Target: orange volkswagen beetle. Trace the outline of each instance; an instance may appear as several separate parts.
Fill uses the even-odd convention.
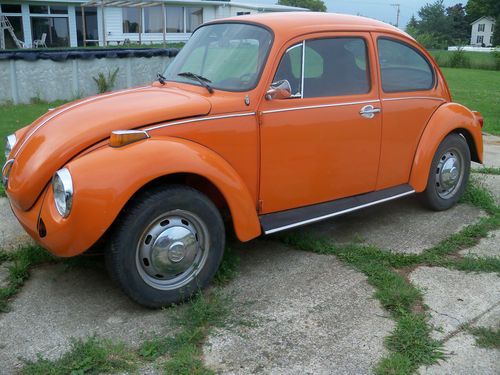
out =
[[[222,259],[225,243],[225,232],[229,223],[241,241],[303,225],[415,193],[434,211],[453,207],[464,191],[472,161],[482,162],[481,115],[451,101],[447,85],[435,61],[415,40],[395,27],[368,18],[331,14],[305,13],[281,13],[238,17],[207,23],[198,28],[167,70],[151,85],[91,97],[58,107],[7,138],[7,161],[2,171],[3,181],[15,215],[33,238],[52,253],[64,257],[79,255],[104,238],[109,245],[106,256],[111,276],[132,299],[145,306],[158,307],[183,300],[210,282]]]

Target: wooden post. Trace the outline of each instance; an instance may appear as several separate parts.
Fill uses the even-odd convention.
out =
[[[106,34],[105,19],[104,8],[105,10],[104,4],[104,0],[101,1],[102,19],[103,37],[103,46],[106,47],[107,41],[106,42],[107,37]]]
[[[166,46],[166,8],[164,3],[162,3],[162,17],[163,35],[163,44],[165,48]],[[500,28],[500,25],[499,26]]]
[[[86,47],[87,40],[86,39],[86,27],[85,12],[85,8],[82,4],[81,8],[82,20],[83,38],[83,46]]]
[[[141,45],[142,39],[142,26],[143,9],[141,5],[139,8],[139,45]]]

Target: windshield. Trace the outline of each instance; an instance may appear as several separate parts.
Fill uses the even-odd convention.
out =
[[[204,26],[196,31],[171,64],[167,68],[164,75],[166,80],[181,82],[197,85],[201,84],[199,79],[193,79],[193,74],[205,79],[212,88],[227,91],[248,91],[256,86],[272,41],[271,33],[263,27],[240,23],[221,23]]]

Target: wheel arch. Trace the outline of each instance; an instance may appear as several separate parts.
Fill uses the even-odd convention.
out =
[[[437,149],[446,136],[453,133],[461,134],[465,139],[471,153],[471,160],[482,163],[483,154],[482,129],[479,121],[472,111],[462,105],[451,102],[442,105],[436,110],[428,122],[423,132],[416,150],[410,174],[409,182],[416,192],[421,192],[425,190],[427,183],[431,164]]]

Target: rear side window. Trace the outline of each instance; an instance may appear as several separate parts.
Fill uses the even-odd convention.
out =
[[[307,40],[288,49],[281,61],[275,76],[274,81],[287,79],[292,87],[292,97],[299,98],[305,98],[350,95],[370,92],[370,82],[367,53],[367,47],[364,39],[353,37],[330,38]]]
[[[382,87],[384,92],[398,92],[428,90],[432,88],[434,84],[434,75],[433,70],[430,64],[424,56],[412,47],[402,42],[384,38],[378,39],[378,53],[381,72],[381,77]]]

